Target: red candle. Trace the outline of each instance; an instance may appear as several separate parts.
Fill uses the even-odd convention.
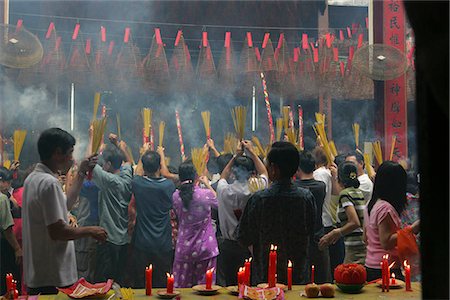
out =
[[[381,270],[382,276],[381,274],[382,288],[382,292],[386,291],[385,290],[385,283],[384,268],[384,255],[383,258],[381,262],[380,261]]]
[[[214,268],[210,268],[212,269],[207,270],[205,277],[206,277],[206,290],[211,290],[212,288],[213,274]]]
[[[386,278],[387,284],[387,290],[389,293],[389,288],[391,283],[390,282],[389,278],[391,273],[390,271],[393,266],[395,263],[395,261],[393,262],[389,265],[388,264],[387,270],[387,274],[386,272],[387,280]]]
[[[167,273],[167,294],[173,294],[174,288],[174,276]]]
[[[245,270],[245,284],[249,286],[251,286],[250,280],[251,268],[251,262],[252,258],[245,260],[245,266],[244,264]]]
[[[314,265],[312,265],[311,270],[311,283],[314,283],[315,268]]]
[[[17,281],[13,281],[12,283],[13,299],[18,299],[19,294],[17,288]]]
[[[392,273],[391,278],[391,284],[394,285],[396,284],[395,275],[396,274]]]
[[[147,267],[145,271],[145,275],[146,285],[145,284],[146,290],[146,294],[147,296],[151,296],[152,294],[152,264],[150,264],[149,267]]]
[[[409,263],[408,265],[406,260],[404,261],[405,277],[405,290],[408,291],[412,291],[411,286],[411,269]]]
[[[288,286],[288,290],[292,290],[292,263],[289,259],[288,263],[287,274]]]
[[[246,283],[244,283],[245,279],[245,271],[243,267],[240,267],[238,273],[238,286],[239,286]]]
[[[9,274],[6,274],[6,285],[8,293],[12,288],[13,286],[12,281],[13,283],[13,277],[11,273],[7,273]]]
[[[269,258],[268,277],[268,282],[269,288],[274,287],[275,287],[276,283],[276,279],[277,259],[277,251],[276,253],[277,246],[271,245],[271,248],[269,254]]]

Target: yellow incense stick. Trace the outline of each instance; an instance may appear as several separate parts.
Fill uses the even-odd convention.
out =
[[[244,138],[245,127],[246,117],[246,111],[247,113],[246,107],[242,106],[237,106],[233,108],[231,112],[233,120],[235,130],[239,141],[242,141]]]
[[[96,92],[94,98],[94,105],[92,121],[94,121],[95,120],[97,115],[98,109],[100,102],[100,97],[101,99],[100,95],[102,95],[98,92]]]
[[[159,146],[161,147],[163,146],[163,142],[165,127],[165,122],[163,121],[162,120],[159,124]]]
[[[227,133],[224,139],[224,152],[227,153],[232,153],[232,154],[236,153],[237,145],[238,141],[234,134],[230,133]]]
[[[92,150],[92,154],[97,153],[99,149],[101,144],[102,138],[104,136],[104,132],[106,127],[106,117],[105,117],[101,119],[94,120],[92,124],[93,128],[93,133]]]
[[[282,111],[283,118],[283,122],[285,133],[289,127],[289,119],[290,107],[288,106],[283,106]]]
[[[152,110],[148,108],[143,108],[142,112],[143,126],[144,130],[144,134],[147,138],[148,137],[150,136],[150,132],[152,117]]]
[[[325,124],[325,114],[321,113],[315,113],[316,121],[317,123],[321,123]]]
[[[297,150],[299,147],[299,143],[298,145],[297,139],[298,135],[297,134],[296,129],[291,127],[292,128],[287,128],[287,129],[286,133],[288,141],[297,147]]]
[[[265,150],[260,142],[259,138],[255,136],[252,137],[252,142],[254,143],[256,147],[259,151],[259,155],[260,155],[264,158],[265,158],[267,154],[266,149]]]
[[[14,145],[14,160],[17,161],[18,161],[21,153],[26,136],[27,132],[26,130],[15,130],[14,133],[13,137]]]
[[[375,176],[375,172],[373,166],[372,166],[370,158],[368,153],[364,153],[364,161],[366,170],[369,177],[372,178]]]
[[[259,191],[264,189],[265,187],[261,180],[258,178],[254,177],[250,177],[248,180],[248,183],[249,189],[251,193],[255,193]]]
[[[392,141],[390,155],[389,161],[390,160],[392,161],[393,160],[393,156],[396,144],[396,137],[394,134],[392,137]]]
[[[353,123],[352,126],[354,135],[355,143],[357,150],[359,147],[359,133],[360,125],[357,123]]]
[[[202,111],[201,114],[205,130],[205,132],[207,139],[209,139],[211,135],[210,124],[210,111]]]
[[[383,159],[382,154],[381,145],[380,141],[376,141],[372,143],[372,146],[375,157],[379,166],[380,165],[383,163]]]
[[[276,121],[276,141],[280,141],[281,140],[281,136],[283,128],[283,118],[277,118]]]
[[[196,170],[198,175],[201,176],[204,174],[206,167],[206,153],[203,148],[193,148],[191,151],[192,161],[194,166]]]
[[[338,154],[334,141],[330,140],[329,143],[330,149],[333,156],[336,157]]]

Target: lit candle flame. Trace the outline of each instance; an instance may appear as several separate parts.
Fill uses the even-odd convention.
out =
[[[243,266],[242,268],[241,266],[239,269],[239,272],[243,272],[244,270]]]
[[[213,266],[212,268],[207,271],[213,273],[215,269]]]
[[[288,268],[292,268],[292,263],[289,259],[288,264]]]
[[[395,279],[395,275],[396,274],[392,273],[391,276],[394,280]]]
[[[151,264],[146,268],[151,269],[152,269],[152,264]]]
[[[277,251],[277,246],[274,246],[274,251]]]
[[[252,257],[250,257],[249,260],[250,263],[252,261]]]
[[[274,249],[274,247],[271,243],[270,250],[271,251],[275,250]]]
[[[312,270],[316,269],[315,268],[314,264],[313,266],[312,264]]]

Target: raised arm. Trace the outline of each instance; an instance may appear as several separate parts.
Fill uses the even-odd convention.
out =
[[[173,181],[177,181],[178,179],[178,175],[170,172],[166,164],[165,157],[164,149],[162,146],[158,146],[157,151],[161,158],[161,163],[160,161],[161,168],[160,173],[161,171],[161,175]]]
[[[244,140],[242,143],[244,148],[247,152],[248,156],[253,160],[257,174],[260,175],[264,175],[267,179],[268,177],[268,173],[266,168],[264,164],[261,160],[256,154],[254,150],[254,147],[252,142],[248,140]]]
[[[77,200],[84,180],[86,178],[86,174],[94,168],[97,163],[98,157],[97,155],[93,155],[84,159],[79,166],[78,170],[70,180],[70,185],[67,185],[66,195],[67,199],[67,208],[70,212]]]
[[[220,151],[219,153],[215,146],[213,139],[209,138],[207,141],[207,146],[208,144],[209,149],[213,151],[215,157],[219,157],[220,155]]]

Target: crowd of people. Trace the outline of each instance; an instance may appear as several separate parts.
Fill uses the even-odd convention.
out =
[[[380,261],[387,252],[395,263],[391,271],[399,278],[403,278],[397,244],[397,230],[409,226],[415,234],[419,233],[418,206],[419,193],[417,176],[395,162],[386,161],[380,165],[373,179],[365,173],[364,157],[359,150],[337,157],[330,165],[323,150],[319,146],[312,151],[298,151],[294,145],[286,141],[274,142],[264,160],[258,156],[251,141],[240,141],[235,154],[221,154],[209,138],[203,149],[209,153],[208,168],[204,174],[198,174],[191,159],[184,160],[177,168],[167,166],[163,148],[152,151],[147,143],[142,149],[139,163],[134,165],[126,143],[110,133],[108,144],[102,147],[100,154],[87,153],[85,159],[74,165],[73,153],[76,141],[68,132],[55,127],[42,132],[38,141],[39,163],[24,172],[16,162],[11,169],[0,168],[0,227],[2,231],[1,274],[13,273],[23,292],[32,295],[57,293],[57,288],[70,286],[82,277],[91,282],[103,282],[112,279],[122,285],[143,288],[145,284],[145,268],[153,264],[153,287],[165,287],[167,272],[174,275],[176,287],[191,287],[205,282],[205,272],[214,267],[214,281],[223,286],[237,285],[237,270],[251,257],[251,285],[267,282],[268,254],[271,245],[276,245],[278,254],[277,281],[286,282],[286,268],[289,259],[293,264],[293,284],[306,284],[310,277],[310,266],[315,265],[317,283],[332,282],[334,268],[341,263],[358,263],[366,266],[369,281],[381,277]],[[2,295],[6,292],[2,279]]]

